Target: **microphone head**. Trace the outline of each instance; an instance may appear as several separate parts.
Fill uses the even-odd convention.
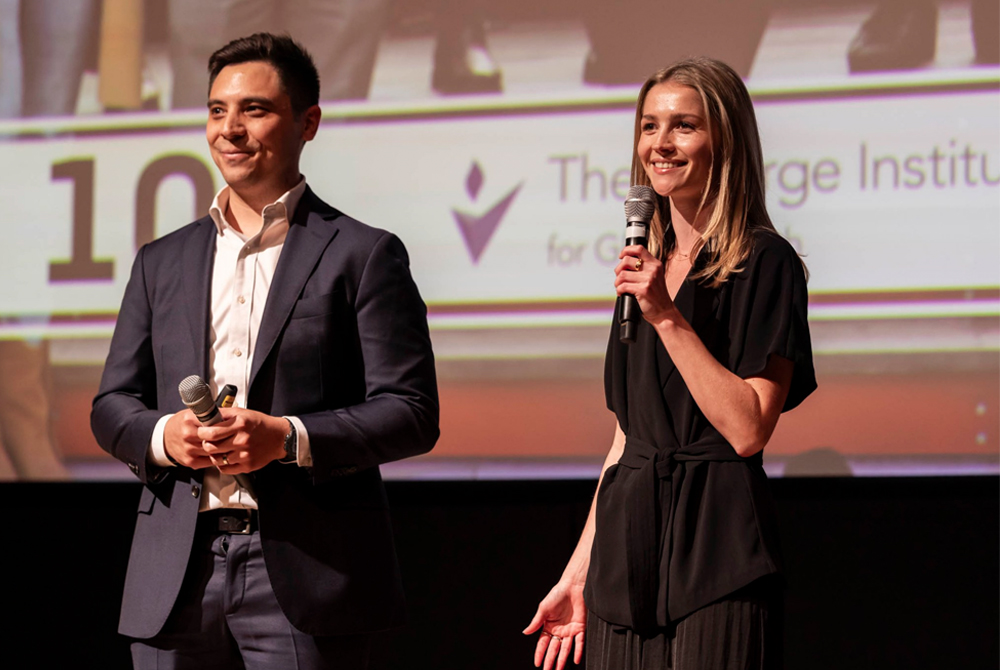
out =
[[[656,205],[655,192],[650,186],[640,185],[635,185],[630,187],[627,197],[624,204],[627,221],[648,223],[652,218]]]
[[[210,417],[216,410],[215,404],[211,396],[211,390],[205,381],[199,375],[191,375],[180,382],[178,389],[182,400],[187,407],[204,422],[203,417]]]

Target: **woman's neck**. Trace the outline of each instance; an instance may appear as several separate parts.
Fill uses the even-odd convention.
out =
[[[689,255],[694,247],[702,238],[702,234],[707,228],[713,209],[713,203],[707,203],[702,207],[700,202],[686,202],[676,203],[672,198],[670,202],[671,216],[671,224],[675,238],[675,245],[674,252],[685,256]]]

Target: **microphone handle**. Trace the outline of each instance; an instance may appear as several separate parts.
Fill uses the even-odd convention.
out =
[[[236,398],[236,387],[231,384],[226,384],[219,393],[219,397],[215,399],[215,403],[216,407],[233,407],[233,402]],[[250,475],[241,473],[233,476],[237,483],[256,501],[258,494],[254,493],[252,479]],[[211,423],[217,423],[222,420],[222,412],[215,410],[215,417],[219,417]]]
[[[635,297],[630,294],[624,294],[622,297],[622,307],[620,317],[620,341],[627,344],[632,344],[636,341],[636,337],[639,323],[641,319],[641,311]],[[630,237],[626,238],[626,246],[637,245],[647,247],[647,238],[643,236],[641,237]]]
[[[236,394],[236,387],[231,385],[226,385],[222,390],[216,400],[211,415],[204,420],[199,416],[199,420],[205,425],[213,425],[223,420],[222,414],[218,411],[217,407],[231,407]],[[240,486],[256,499],[255,492],[253,488],[251,475],[243,473],[232,475]]]

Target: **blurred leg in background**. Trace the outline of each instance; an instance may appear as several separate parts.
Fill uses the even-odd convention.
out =
[[[75,113],[81,78],[85,69],[95,62],[95,52],[101,8],[99,0],[76,0],[69,2],[62,0],[22,0],[20,7],[20,37],[23,78],[22,117],[38,116],[71,115]]]
[[[502,75],[486,44],[483,0],[440,0],[436,17],[437,31],[432,79],[432,89],[441,94],[496,93],[502,91]]]
[[[173,73],[172,100],[173,109],[205,109],[209,87],[207,66],[209,58],[214,51],[235,38],[267,30],[272,22],[272,0],[171,0],[169,8],[171,65]]]
[[[972,28],[976,63],[990,65],[1000,64],[1000,0],[972,0]]]
[[[169,10],[171,33],[171,62],[174,76],[172,104],[173,109],[203,108],[206,104],[208,87],[207,64],[212,53],[231,40],[258,32],[288,33],[311,53],[319,71],[321,82],[321,100],[362,100],[368,97],[378,46],[388,15],[389,0],[297,0],[293,3],[282,3],[272,0],[171,0]]]
[[[851,72],[867,72],[917,69],[932,65],[937,54],[938,18],[939,7],[936,0],[881,0],[852,40],[848,52],[848,64]],[[970,0],[971,32],[976,64],[1000,64],[1000,2],[996,0]]]
[[[310,51],[315,61],[321,79],[321,100],[363,100],[368,98],[378,49],[389,15],[390,0],[298,0],[289,5],[287,31]]]
[[[75,113],[83,72],[94,60],[100,9],[99,0],[75,0],[71,2],[55,0],[0,0],[0,118],[71,115]]]
[[[652,73],[680,59],[693,56],[707,56],[724,61],[746,80],[749,75],[770,15],[771,0],[751,2],[732,2],[728,0],[703,0],[697,3],[674,3],[651,0],[619,0],[619,2],[590,2],[583,4],[580,8],[590,41],[590,49],[584,66],[583,81],[595,85],[630,85],[642,83]]]
[[[0,459],[0,479],[15,478],[26,480],[64,480],[70,477],[57,452],[52,439],[49,364],[49,348],[46,342],[34,343],[17,340],[0,340],[0,448],[4,453],[5,458]]]
[[[21,113],[22,79],[22,69],[20,47],[19,20],[20,0],[0,0],[0,118],[18,118]]]
[[[938,26],[938,9],[935,0],[881,0],[871,15],[863,24],[851,42],[848,51],[848,65],[851,72],[864,72],[913,69],[927,66],[933,62],[935,56]]]

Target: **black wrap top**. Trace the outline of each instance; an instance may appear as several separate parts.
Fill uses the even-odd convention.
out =
[[[742,459],[701,412],[652,326],[643,320],[634,345],[620,343],[616,316],[606,357],[605,380],[607,402],[627,438],[622,458],[607,470],[598,493],[595,537],[585,593],[586,606],[603,619],[647,635],[765,575],[781,572],[775,513],[760,453]],[[674,302],[714,357],[741,379],[761,374],[771,354],[794,362],[793,380],[783,411],[794,408],[816,388],[807,320],[807,294],[804,268],[791,245],[774,232],[755,230],[753,250],[742,269],[718,289],[688,277],[679,289]],[[706,253],[700,254],[692,274],[703,265]]]

